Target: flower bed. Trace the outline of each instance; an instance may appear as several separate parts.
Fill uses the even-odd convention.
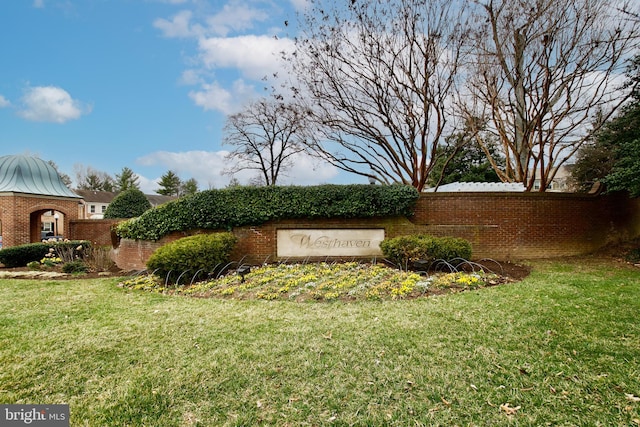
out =
[[[510,279],[485,271],[438,273],[424,275],[413,272],[406,272],[380,264],[363,264],[354,262],[339,263],[278,264],[256,267],[242,276],[235,270],[217,278],[201,282],[190,283],[188,274],[184,274],[182,282],[177,285],[168,285],[159,277],[152,275],[142,275],[123,282],[119,286],[135,290],[144,290],[168,294],[207,298],[251,299],[307,301],[358,300],[390,300],[423,297],[436,294],[474,289],[502,283]]]

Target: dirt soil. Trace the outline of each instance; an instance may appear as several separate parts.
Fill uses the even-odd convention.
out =
[[[494,267],[490,267],[488,263],[487,267],[492,269],[493,272],[499,275],[512,281],[520,281],[527,277],[531,272],[531,267],[527,266],[523,264],[508,262],[500,262],[498,266]]]

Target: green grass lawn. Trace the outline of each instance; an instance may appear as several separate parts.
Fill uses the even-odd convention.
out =
[[[396,301],[312,302],[207,299],[165,295],[119,288],[117,278],[50,281],[0,280],[0,403],[70,404],[72,426],[148,426],[323,425],[472,426],[503,425],[534,426],[640,426],[640,270],[617,263],[565,261],[533,263],[533,273],[522,282],[440,296]]]

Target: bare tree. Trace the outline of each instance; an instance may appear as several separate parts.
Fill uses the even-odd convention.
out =
[[[102,171],[99,171],[90,166],[85,166],[78,163],[73,166],[76,179],[76,188],[82,190],[105,191],[114,191],[114,187],[115,183],[113,177],[107,173]]]
[[[505,167],[499,167],[494,161],[493,166],[503,181],[522,182],[530,191],[538,179],[540,191],[544,191],[555,175],[559,167],[573,157],[577,151],[599,128],[592,126],[595,115],[604,112],[603,124],[628,98],[630,92],[621,90],[619,77],[623,75],[625,63],[638,42],[638,21],[623,19],[621,10],[631,11],[634,3],[621,4],[607,0],[487,0],[478,2],[473,27],[469,31],[470,38],[466,90],[461,92],[460,108],[469,123],[475,126],[477,140],[491,160],[485,137],[498,138],[501,154],[506,160]]]
[[[60,171],[58,166],[53,160],[49,160],[47,163],[51,165],[56,171],[64,184],[64,185],[70,188],[72,184],[72,180],[69,175],[66,174]]]
[[[300,20],[303,35],[296,39],[296,52],[286,58],[299,84],[294,90],[301,99],[306,100],[305,108],[317,127],[315,138],[309,142],[310,150],[340,169],[386,183],[399,182],[423,189],[441,151],[435,149],[444,142],[443,134],[450,124],[450,97],[455,86],[462,43],[465,39],[463,20],[465,12],[462,2],[454,0],[395,0],[347,1],[310,0],[310,7]]]
[[[278,179],[292,165],[293,157],[304,150],[303,140],[305,134],[304,115],[299,110],[276,99],[267,99],[263,98],[250,104],[242,111],[228,117],[224,130],[225,134],[223,143],[236,147],[227,156],[227,160],[233,161],[233,165],[225,170],[225,174],[232,175],[241,170],[255,170],[259,172],[259,181],[267,185],[276,185]]]

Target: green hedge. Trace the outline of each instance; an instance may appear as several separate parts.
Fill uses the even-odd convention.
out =
[[[364,218],[412,215],[419,194],[413,187],[401,185],[382,186],[378,185],[323,185],[306,187],[293,186],[287,187],[243,187],[205,191],[170,202],[148,211],[139,217],[118,224],[116,228],[117,235],[124,238],[147,240],[157,240],[171,232],[193,229],[221,229],[230,230],[234,227],[250,225],[260,225],[269,220],[307,218],[311,219],[346,218]]]
[[[213,233],[211,234],[201,234],[182,238],[159,248],[153,253],[147,262],[147,269],[170,283],[175,283],[181,275],[184,279],[183,284],[188,284],[193,278],[200,279],[206,278],[208,274],[224,266],[229,260],[230,254],[236,241],[235,236],[231,233]]]
[[[423,234],[417,235],[408,235],[382,240],[380,247],[384,255],[388,260],[401,267],[407,269],[412,266],[413,262],[420,260],[421,261],[432,262],[438,260],[443,260],[449,262],[457,258],[461,258],[467,260],[471,259],[472,251],[471,244],[466,240],[461,238],[447,237],[436,237]]]
[[[90,242],[86,241],[65,241],[67,242],[45,243],[33,243],[11,247],[0,250],[0,263],[9,268],[22,267],[33,261],[40,261],[45,255],[49,253],[51,248],[59,252],[74,252],[79,245],[85,248],[90,247]]]

